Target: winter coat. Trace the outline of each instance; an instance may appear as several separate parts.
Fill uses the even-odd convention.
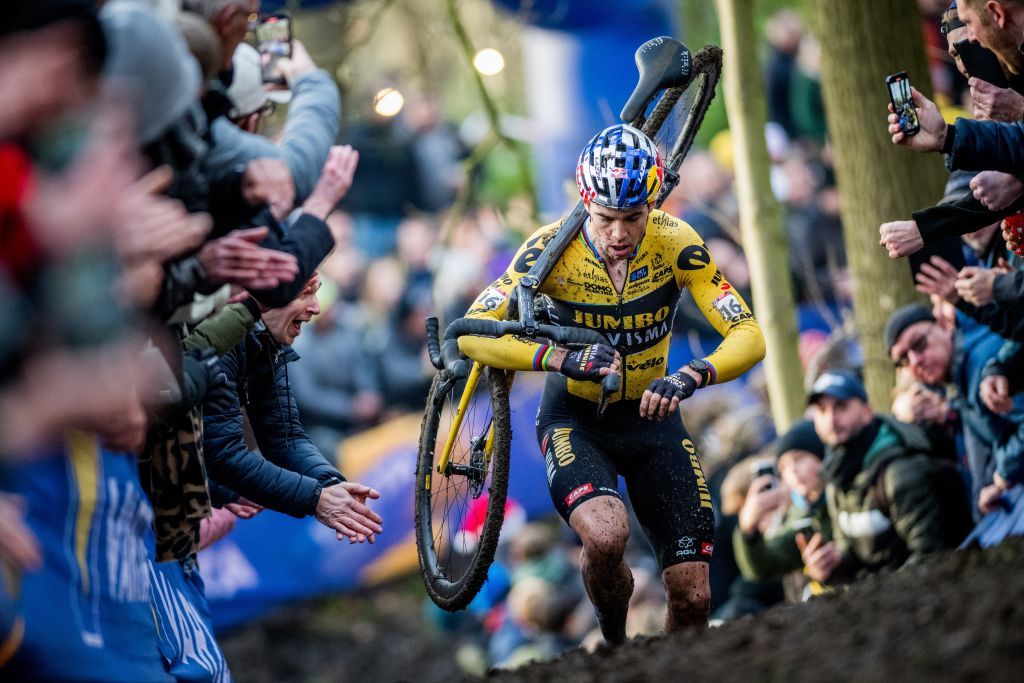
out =
[[[292,96],[280,140],[277,144],[265,137],[248,133],[240,129],[225,117],[216,118],[211,125],[213,145],[204,163],[204,169],[213,176],[219,175],[218,170],[233,168],[258,158],[280,158],[288,164],[296,192],[296,204],[301,204],[313,190],[320,176],[329,151],[338,134],[341,112],[338,88],[329,74],[321,69],[295,79],[292,85]]]
[[[915,562],[932,553],[954,547],[960,539],[951,539],[943,527],[940,501],[934,479],[934,465],[927,436],[916,426],[899,422],[887,416],[876,416],[871,424],[848,444],[827,448],[823,471],[826,481],[826,494],[834,539],[843,559],[829,580],[830,584],[848,581],[864,570],[873,572],[885,568],[897,568],[908,562]]]
[[[219,395],[204,404],[206,463],[210,479],[258,504],[297,517],[314,514],[324,480],[344,477],[320,452],[304,432],[288,380],[287,363],[298,359],[298,354],[289,346],[280,346],[262,324],[219,360],[220,368],[236,386],[236,391]],[[243,405],[259,448],[258,452],[246,447],[242,411]]]
[[[990,360],[999,355],[1004,341],[990,330],[958,312],[953,359],[950,376],[959,396],[952,406],[958,410],[965,428],[970,430],[972,438],[967,439],[968,449],[975,442],[990,450],[995,470],[1009,481],[1018,482],[1024,479],[1024,395],[1015,396],[1010,414],[996,415],[984,405],[980,397],[980,386]],[[990,482],[991,465],[983,473],[972,464],[975,490]],[[969,453],[973,460],[978,461],[978,456]]]
[[[796,534],[803,533],[808,541],[814,533],[821,533],[825,542],[833,537],[824,494],[812,504],[795,504],[790,506],[778,528],[765,534],[756,531],[750,535],[744,535],[738,525],[734,531],[733,538],[734,555],[742,576],[749,580],[776,578],[803,568],[804,564],[796,540]]]

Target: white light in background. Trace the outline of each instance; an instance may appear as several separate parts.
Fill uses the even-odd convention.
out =
[[[498,50],[491,48],[484,48],[477,52],[473,60],[473,64],[476,70],[480,73],[487,76],[492,76],[498,74],[504,69],[505,63],[504,57]]]
[[[400,91],[394,88],[386,87],[377,92],[374,98],[374,109],[377,114],[384,117],[392,117],[398,114],[404,106],[404,98]]]

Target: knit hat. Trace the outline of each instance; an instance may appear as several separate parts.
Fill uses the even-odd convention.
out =
[[[891,314],[884,328],[884,338],[886,353],[891,355],[892,349],[902,332],[911,325],[920,322],[934,322],[935,318],[930,309],[920,304],[909,304],[898,309]]]
[[[161,18],[145,3],[122,0],[116,0],[105,5],[100,11],[100,20],[110,48],[104,71],[106,79],[122,89],[131,105],[140,140],[144,145],[153,142],[165,132],[197,101],[201,77],[198,64],[187,48],[184,39],[174,26]]]
[[[780,457],[787,452],[795,450],[808,452],[820,459],[824,459],[824,452],[825,448],[814,428],[813,422],[805,420],[796,423],[786,432],[778,438],[775,447],[776,456]]]

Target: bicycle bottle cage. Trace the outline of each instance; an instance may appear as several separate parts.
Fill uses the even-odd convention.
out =
[[[661,91],[668,88],[687,86],[691,78],[692,57],[688,48],[678,40],[665,36],[648,40],[636,50],[635,60],[639,73],[638,85],[622,110],[620,116],[621,120],[635,124],[640,119],[651,100]]]

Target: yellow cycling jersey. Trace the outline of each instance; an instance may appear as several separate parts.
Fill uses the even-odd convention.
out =
[[[744,300],[719,271],[701,238],[687,223],[659,210],[650,212],[645,233],[630,261],[621,293],[616,290],[603,261],[583,230],[572,240],[538,291],[551,299],[558,324],[595,329],[603,333],[623,357],[621,391],[611,401],[639,399],[653,380],[664,377],[675,310],[682,290],[688,288],[701,311],[723,338],[716,350],[705,359],[713,369],[712,383],[735,379],[763,358],[766,349],[762,332]],[[505,320],[510,295],[561,226],[561,221],[539,229],[521,246],[505,273],[478,296],[466,317]],[[497,339],[467,336],[459,340],[461,352],[487,366],[513,370],[543,369],[541,360],[548,346],[520,337],[510,335]],[[595,402],[600,399],[601,389],[597,383],[566,380],[569,393]]]

